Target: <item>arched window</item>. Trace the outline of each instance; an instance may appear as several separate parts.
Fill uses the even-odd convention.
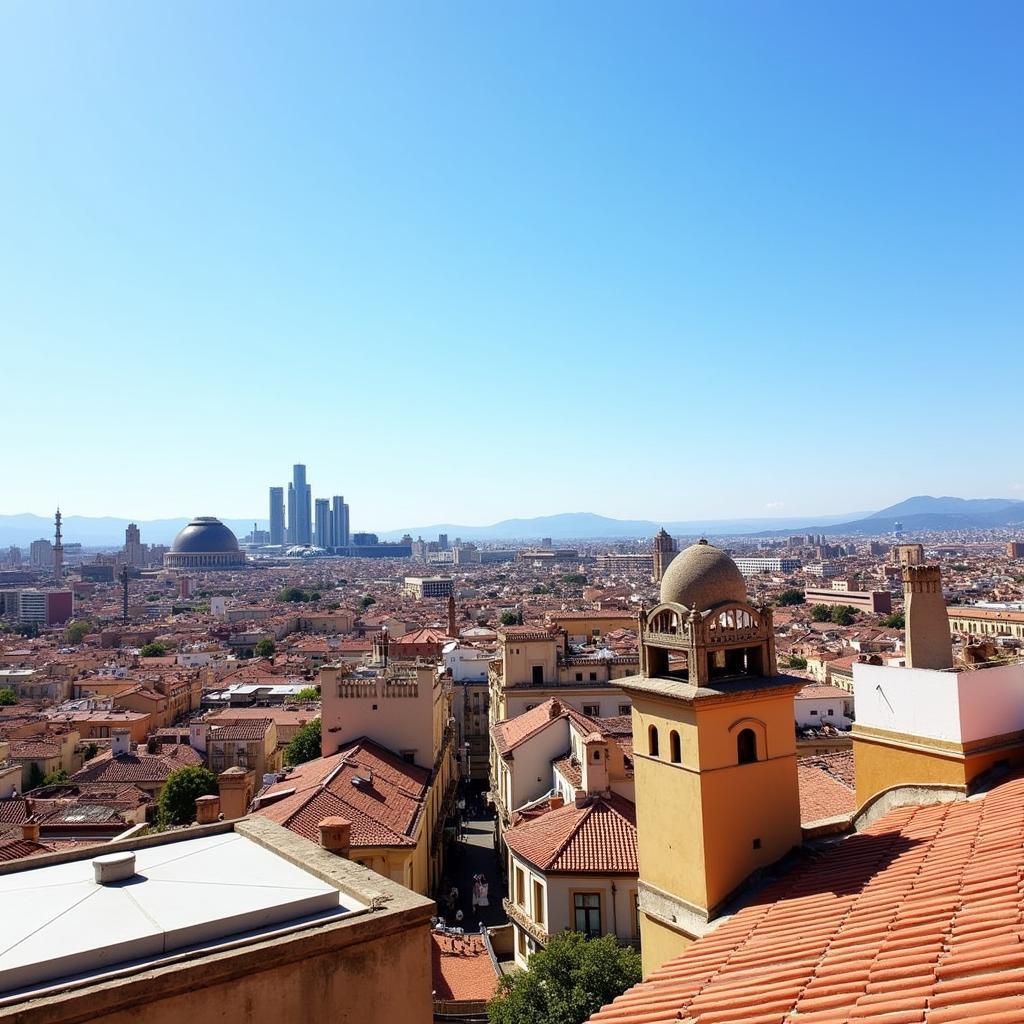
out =
[[[679,733],[673,729],[670,734],[670,756],[671,762],[677,764],[681,762],[681,746]]]
[[[737,749],[738,763],[742,764],[757,762],[757,742],[755,733],[752,729],[746,728],[739,732],[737,739]]]
[[[659,756],[659,740],[657,726],[651,725],[648,731],[649,754],[653,757]]]

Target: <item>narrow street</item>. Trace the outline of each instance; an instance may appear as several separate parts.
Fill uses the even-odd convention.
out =
[[[449,888],[452,884],[458,888],[459,897],[456,909],[461,909],[464,916],[462,926],[469,930],[477,930],[481,923],[490,926],[508,923],[501,904],[505,892],[494,847],[494,818],[475,815],[464,820],[461,838],[454,844],[448,868]],[[488,883],[488,907],[472,909],[473,877],[483,873]],[[449,913],[442,900],[439,904],[439,912],[444,915],[448,926],[456,924],[454,912]]]

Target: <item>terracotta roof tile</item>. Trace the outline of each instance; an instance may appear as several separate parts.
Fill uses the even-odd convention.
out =
[[[442,1000],[463,1001],[487,1001],[494,995],[498,984],[498,978],[482,937],[476,934],[454,935],[446,933],[431,932],[432,975],[435,998]]]
[[[773,1019],[783,1024],[820,1024],[870,1019],[888,1024],[943,1024],[954,1021],[1006,1024],[1024,1021],[1024,779],[1012,779],[974,801],[898,809],[820,855],[809,857],[704,938],[592,1017],[592,1021],[625,1024],[657,1020],[683,1020],[697,1024],[726,1024]]]

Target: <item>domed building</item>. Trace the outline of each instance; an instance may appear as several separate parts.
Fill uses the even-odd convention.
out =
[[[201,516],[195,518],[179,532],[172,544],[170,551],[164,555],[164,567],[179,569],[224,569],[241,567],[246,564],[246,556],[240,549],[237,539],[233,532],[214,516]]]
[[[639,849],[638,910],[645,975],[703,935],[746,879],[778,860],[802,842],[793,698],[805,681],[778,672],[771,607],[752,603],[742,574],[728,553],[702,540],[678,553],[663,572],[659,604],[639,613],[640,673],[619,683],[632,702],[637,830]]]

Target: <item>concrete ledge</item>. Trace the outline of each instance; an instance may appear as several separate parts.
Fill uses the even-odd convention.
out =
[[[855,831],[860,831],[894,809],[907,806],[921,806],[964,801],[967,796],[966,786],[947,784],[911,784],[891,787],[872,796],[853,816],[853,827]]]
[[[265,819],[243,819],[57,853],[0,865],[0,873],[29,872],[41,866],[94,859],[98,850],[109,853],[235,831],[323,880],[370,909],[349,917],[305,924],[300,921],[286,933],[236,938],[146,962],[118,965],[93,977],[57,982],[46,991],[0,1005],[0,1021],[15,1024],[81,1024],[98,1019],[146,1020],[150,1007],[207,990],[213,991],[265,972],[272,978],[286,965],[309,963],[311,972],[331,963],[340,965],[347,949],[355,947],[356,964],[372,948],[392,949],[411,940],[412,934],[420,930],[425,944],[435,903],[376,873],[329,852]],[[362,1020],[376,1019],[362,1006]]]
[[[802,837],[805,842],[814,839],[843,834],[853,830],[853,814],[847,814],[821,819],[811,822],[802,824],[801,829]]]

